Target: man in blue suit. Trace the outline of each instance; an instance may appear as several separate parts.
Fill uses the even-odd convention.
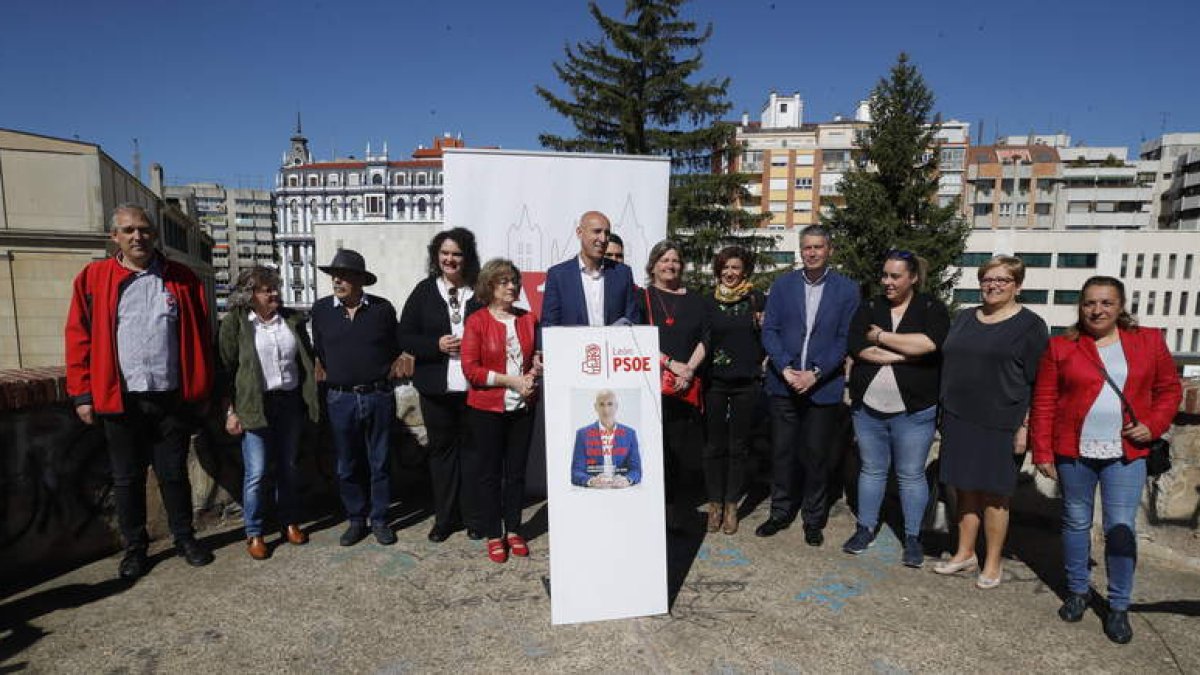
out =
[[[612,325],[622,319],[635,324],[640,322],[640,313],[635,304],[632,272],[628,266],[605,258],[611,225],[607,217],[599,211],[588,211],[581,217],[576,233],[580,241],[580,252],[578,256],[553,266],[548,270],[542,304],[541,323],[543,327],[560,326],[599,326]]]
[[[761,338],[769,360],[766,388],[770,398],[773,432],[772,503],[769,518],[756,529],[757,536],[768,537],[789,526],[799,509],[808,545],[819,546],[823,541],[822,531],[828,519],[828,488],[831,455],[837,444],[838,410],[844,394],[844,362],[850,321],[859,304],[860,294],[857,284],[827,267],[832,248],[829,231],[813,224],[801,232],[801,255],[804,269],[788,273],[773,283],[766,305]]]
[[[594,406],[597,414],[597,422],[577,430],[571,469],[571,480],[574,485],[597,488],[623,488],[638,484],[641,480],[641,466],[637,435],[634,429],[616,422],[617,402],[615,393],[610,390],[601,390],[597,393]]]

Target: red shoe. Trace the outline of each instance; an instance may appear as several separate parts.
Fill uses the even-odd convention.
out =
[[[507,535],[506,543],[512,554],[519,557],[527,557],[529,554],[529,549],[525,540],[518,534],[511,533]]]
[[[505,563],[508,558],[508,553],[506,549],[504,541],[499,539],[492,539],[487,541],[486,545],[488,558],[493,562],[498,563]]]

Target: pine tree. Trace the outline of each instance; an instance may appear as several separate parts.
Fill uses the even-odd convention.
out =
[[[669,156],[672,164],[668,222],[669,235],[681,242],[683,259],[691,265],[686,278],[689,286],[697,287],[712,283],[707,264],[717,246],[735,241],[755,250],[772,246],[772,238],[735,236],[735,230],[755,227],[762,217],[732,206],[745,195],[746,176],[713,171],[731,166],[737,151],[733,126],[718,120],[732,105],[726,100],[729,78],[694,81],[703,61],[700,48],[712,34],[711,23],[699,32],[696,23],[679,18],[679,9],[689,0],[627,0],[623,20],[605,15],[594,1],[587,8],[601,30],[602,38],[565,47],[565,61],[553,64],[556,74],[569,90],[569,96],[560,96],[539,85],[535,90],[553,109],[570,121],[577,132],[573,138],[541,133],[539,141],[551,150]]]
[[[908,249],[928,262],[926,289],[948,299],[960,272],[950,270],[964,250],[971,226],[958,216],[958,202],[943,206],[937,205],[939,148],[936,135],[940,128],[940,116],[931,117],[935,97],[907,55],[901,52],[888,77],[879,81],[869,99],[871,122],[862,139],[858,168],[847,173],[838,187],[847,204],[823,218],[835,239],[835,261],[846,275],[863,283],[865,293],[878,293],[881,264],[889,248]]]

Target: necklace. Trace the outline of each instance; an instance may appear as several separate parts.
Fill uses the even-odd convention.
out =
[[[657,292],[658,303],[663,314],[666,317],[663,323],[668,326],[673,326],[675,322],[673,312],[668,309],[665,304],[663,298],[665,291],[656,287]]]

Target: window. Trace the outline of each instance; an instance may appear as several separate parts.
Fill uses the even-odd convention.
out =
[[[1168,316],[1170,313],[1172,302],[1172,295],[1173,295],[1171,291],[1165,291],[1163,298],[1163,309],[1162,316]]]
[[[336,201],[332,201],[329,206],[330,219],[335,221],[339,219],[339,203]]]
[[[1138,253],[1136,258],[1135,271],[1134,277],[1141,279],[1143,275],[1144,263],[1144,254]]]
[[[1018,296],[1018,301],[1027,304],[1047,304],[1049,294],[1047,290],[1023,289]]]
[[[773,152],[771,155],[770,163],[772,167],[786,167],[788,164],[787,152]]]
[[[1151,279],[1157,279],[1159,275],[1160,261],[1160,254],[1153,254],[1152,258],[1151,269]]]
[[[1086,213],[1090,212],[1091,203],[1084,201],[1072,201],[1068,203],[1068,213]]]
[[[407,205],[405,200],[401,199],[396,202],[397,215],[400,220],[406,218],[407,210]]]
[[[327,184],[331,186],[339,186],[339,178],[338,174],[329,174],[327,177]]]
[[[374,173],[371,177],[371,185],[383,185],[383,179],[382,174],[378,173]]]
[[[315,218],[318,213],[318,205],[317,200],[314,199],[309,202],[309,209],[312,217]]]
[[[428,179],[426,173],[419,173],[416,177],[416,185],[421,186],[425,186]]]
[[[1189,296],[1189,292],[1183,291],[1180,296],[1180,300],[1177,314],[1181,316],[1186,316],[1186,314]]]
[[[318,186],[318,181],[319,181],[318,177],[314,175],[310,175],[308,178],[308,186],[313,187]]]
[[[1127,275],[1128,261],[1129,255],[1126,253],[1122,253],[1121,259],[1119,277],[1123,278]]]
[[[1059,253],[1058,258],[1058,268],[1087,269],[1095,268],[1097,265],[1097,254],[1091,253]]]
[[[394,180],[394,184],[399,186],[403,186],[407,185],[407,174],[403,173],[397,173],[393,175]]]
[[[1014,255],[1022,260],[1027,268],[1047,268],[1051,267],[1052,257],[1052,253],[1030,252],[1018,252]]]
[[[423,219],[426,217],[428,209],[427,201],[423,197],[417,201],[417,217]],[[421,173],[420,176],[424,176]]]
[[[298,176],[288,176],[288,187],[298,187]]]
[[[964,252],[959,258],[956,264],[961,267],[977,267],[985,263],[993,257],[991,253],[977,252]]]
[[[1024,202],[1016,203],[1016,215],[1020,217],[1024,217],[1028,215],[1028,203]]]
[[[1055,305],[1076,305],[1079,301],[1081,293],[1077,290],[1055,290],[1053,297]]]
[[[1052,188],[1052,179],[1044,178],[1039,178],[1036,183],[1037,189],[1042,192],[1050,192]]]
[[[974,206],[974,216],[984,216],[992,214],[992,203],[976,203]]]
[[[788,187],[788,182],[786,178],[771,178],[769,181],[769,190],[774,191],[786,191]]]
[[[787,103],[780,103],[779,108],[779,112],[783,113],[787,113],[788,107]]]
[[[1012,204],[1008,202],[1002,202],[999,206],[999,216],[1004,217],[1011,216]]]
[[[804,213],[811,212],[812,208],[812,200],[798,200],[793,203],[793,211],[799,213]]]
[[[787,208],[787,203],[784,201],[770,201],[769,204],[769,208],[772,213],[782,214],[786,212]]]
[[[1184,262],[1183,279],[1190,279],[1192,275],[1192,268],[1194,256],[1193,254],[1187,254],[1185,257]]]
[[[1156,299],[1156,291],[1149,291],[1147,296],[1147,300],[1146,315],[1150,316],[1154,315],[1155,311]]]
[[[1035,204],[1035,214],[1039,216],[1046,215],[1051,215],[1052,209],[1052,204],[1047,202],[1040,202]]]
[[[955,289],[953,292],[953,298],[954,302],[962,304],[973,304],[980,303],[982,298],[980,289]]]
[[[798,153],[796,156],[796,166],[813,166],[814,162],[814,155],[805,153]]]
[[[813,179],[810,177],[804,177],[800,178],[796,178],[794,185],[796,190],[811,190],[813,186]],[[771,182],[775,182],[773,178]]]
[[[1194,353],[1200,351],[1200,329],[1193,329],[1191,333],[1191,338],[1190,351]]]
[[[373,215],[379,215],[383,213],[384,198],[380,196],[369,196],[366,198],[367,202],[367,213]],[[380,177],[377,173],[376,178]]]
[[[350,187],[359,186],[361,181],[361,176],[357,173],[350,173],[348,179],[348,183]]]
[[[1195,316],[1200,316],[1200,293],[1197,293],[1195,306],[1194,313]]]
[[[1173,253],[1168,256],[1168,260],[1167,279],[1174,279],[1175,277],[1177,260],[1178,255]]]
[[[1132,294],[1132,300],[1130,312],[1136,316],[1139,312],[1141,295],[1140,291],[1135,290]]]
[[[1177,352],[1182,351],[1184,329],[1176,329],[1175,349],[1173,350]]]
[[[361,216],[361,206],[360,202],[357,198],[351,200],[349,205],[350,211],[347,217],[349,219],[358,220]]]

